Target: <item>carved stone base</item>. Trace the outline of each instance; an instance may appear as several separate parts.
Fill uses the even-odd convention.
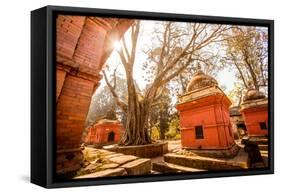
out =
[[[58,150],[56,154],[56,174],[60,176],[65,175],[69,175],[76,172],[76,171],[80,169],[83,163],[84,156],[83,155],[81,148],[76,148],[78,149],[60,150]]]
[[[230,148],[226,149],[201,149],[203,150],[195,149],[182,148],[193,153],[200,156],[204,156],[218,158],[231,158],[235,157],[240,149],[240,148],[237,144],[233,144]]]
[[[128,146],[118,146],[118,145],[111,147],[105,149],[112,151],[128,155],[132,155],[137,156],[143,158],[152,158],[166,154],[168,151],[168,143],[166,142],[160,142],[156,143],[144,145]]]

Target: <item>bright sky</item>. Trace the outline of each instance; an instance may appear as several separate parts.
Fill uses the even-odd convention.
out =
[[[151,35],[154,29],[157,24],[157,21],[147,20],[142,20],[141,23],[140,35],[138,39],[135,61],[134,70],[133,74],[136,81],[140,89],[143,90],[148,83],[144,80],[143,76],[145,76],[145,72],[142,68],[142,64],[146,61],[146,54],[143,53],[143,50],[147,47],[151,47],[154,41],[150,39],[153,37]],[[225,68],[218,73],[215,77],[217,80],[220,86],[224,86],[226,94],[234,88],[234,83],[238,81],[235,76],[235,72],[232,68],[231,72],[229,68]],[[115,49],[107,60],[107,64],[110,64],[110,67],[106,71],[108,76],[112,75],[114,69],[118,66],[117,74],[121,77],[125,77],[125,72],[120,60],[117,50],[120,49],[121,44],[118,42],[113,42]],[[130,30],[128,30],[125,35],[125,39],[129,40],[130,36]],[[101,89],[106,84],[103,78],[101,82]],[[127,41],[128,45],[126,45],[130,48],[129,41]]]
[[[143,50],[146,46],[150,46],[152,43],[150,34],[152,33],[155,26],[155,21],[151,21],[147,20],[146,21],[142,20],[142,25],[140,30],[140,34],[138,40],[137,48],[136,53],[135,62],[133,75],[140,89],[142,90],[146,87],[147,83],[146,81],[145,83],[143,76],[145,75],[145,71],[142,69],[142,65],[145,61],[146,60],[146,56],[143,52]],[[119,56],[117,52],[117,49],[119,49],[121,45],[119,42],[113,42],[115,49],[112,53],[110,57],[108,59],[106,63],[110,64],[110,68],[108,72],[108,74],[112,74],[113,70],[115,69],[116,65],[120,64],[118,67],[118,74],[121,75],[125,76],[125,72],[120,60]],[[128,30],[125,35],[125,39],[129,39],[130,37],[130,31]],[[127,41],[128,47],[132,46],[130,44],[129,46],[129,41]],[[103,79],[103,84],[105,84],[104,80]]]

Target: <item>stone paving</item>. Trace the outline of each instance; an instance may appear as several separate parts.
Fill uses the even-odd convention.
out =
[[[130,155],[126,155],[105,150],[88,147],[85,147],[84,151],[83,149],[85,160],[84,167],[77,172],[77,176],[73,179],[89,178],[93,178],[113,176],[138,175],[148,174],[151,173],[151,159],[141,158]]]
[[[244,150],[242,146],[238,143],[241,148],[236,156],[232,158],[216,158],[200,156],[192,152],[181,149],[181,140],[170,140],[168,143],[168,153],[162,156],[149,159],[147,158],[142,158],[131,155],[126,155],[102,149],[87,147],[83,150],[85,159],[83,168],[79,170],[75,179],[86,178],[92,178],[114,176],[140,175],[149,174],[171,173],[192,172],[199,172],[209,170],[220,170],[243,169],[248,169],[248,154]],[[263,157],[267,157],[268,152],[261,151]]]
[[[242,169],[247,169],[248,167],[248,155],[241,148],[239,152],[235,157],[230,159],[220,158],[216,158],[206,157],[195,155],[192,153],[188,153],[187,151],[187,154],[183,153],[169,153],[165,155],[164,156],[164,160],[166,163],[170,163],[182,166],[196,169],[207,170],[221,170]]]

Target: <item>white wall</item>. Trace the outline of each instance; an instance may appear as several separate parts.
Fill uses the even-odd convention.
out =
[[[275,19],[275,65],[276,85],[281,82],[280,69],[280,23],[281,19],[280,8],[278,4],[278,0],[257,0],[253,1],[239,0],[228,1],[210,0],[181,0],[135,0],[85,0],[75,1],[63,0],[59,1],[51,0],[1,0],[0,45],[1,52],[0,63],[0,84],[1,88],[0,103],[0,145],[1,150],[0,155],[0,193],[7,193],[23,192],[30,193],[44,192],[69,193],[83,192],[83,194],[95,192],[96,193],[149,193],[153,192],[158,193],[210,193],[214,192],[219,193],[269,193],[277,188],[280,183],[280,146],[280,122],[276,122],[275,138],[276,142],[275,175],[271,175],[224,178],[163,182],[89,187],[49,190],[45,190],[29,183],[30,157],[29,149],[30,135],[30,53],[30,11],[48,4],[53,5],[60,5],[103,8],[180,13],[240,17],[258,18],[271,19]],[[275,116],[279,117],[281,105],[279,100],[281,97],[280,91],[276,86],[275,97]]]

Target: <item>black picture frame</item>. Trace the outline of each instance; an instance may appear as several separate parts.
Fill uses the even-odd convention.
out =
[[[48,188],[99,185],[128,183],[193,179],[251,175],[270,174],[274,174],[274,21],[272,20],[238,18],[209,16],[146,12],[117,10],[54,6],[47,6],[31,12],[31,182],[38,185]],[[56,116],[55,111],[56,107],[55,92],[56,85],[55,74],[55,63],[56,59],[55,40],[55,34],[56,30],[55,23],[56,14],[87,15],[141,19],[160,20],[201,22],[210,23],[229,24],[246,25],[263,26],[268,27],[269,40],[268,45],[268,54],[269,65],[268,78],[269,120],[269,167],[266,169],[257,169],[244,171],[238,170],[211,172],[204,172],[192,174],[176,174],[140,176],[116,177],[105,178],[62,181],[56,180],[55,175],[55,154],[56,150],[55,137],[55,124]]]

